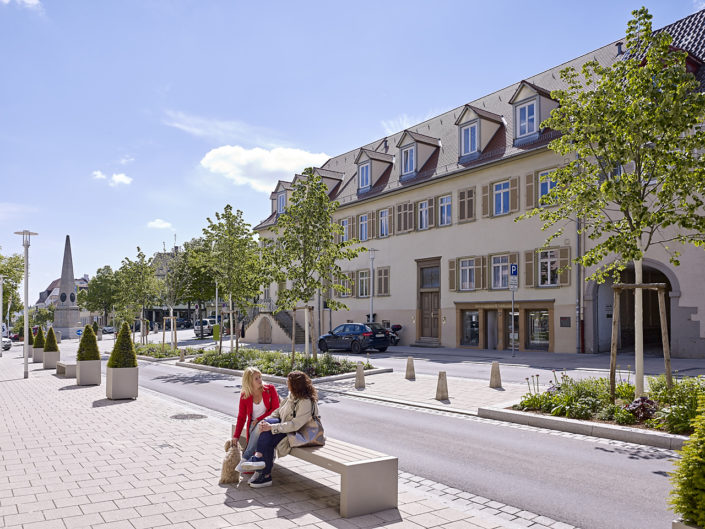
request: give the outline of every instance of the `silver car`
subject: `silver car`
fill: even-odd
[[[5,351],[10,349],[12,345],[12,343],[10,339],[8,338],[2,337],[2,349],[5,350]]]

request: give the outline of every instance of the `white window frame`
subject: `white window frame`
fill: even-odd
[[[358,189],[364,189],[370,187],[370,167],[371,165],[368,161],[367,163],[360,165],[358,171]]]
[[[416,166],[415,145],[413,145],[403,148],[401,152],[402,168],[401,174],[404,175],[410,174],[414,172]]]
[[[538,176],[539,196],[539,204],[541,204],[543,197],[550,193],[551,189],[555,188],[557,182],[553,179],[543,179],[543,176],[552,173],[553,169],[551,170],[541,171]]]
[[[516,106],[516,137],[519,138],[527,136],[536,132],[537,130],[537,102],[535,99]],[[533,106],[533,119],[532,128],[529,128],[529,113],[528,108]],[[522,121],[521,117],[522,110],[526,110],[525,129],[522,133]]]
[[[363,214],[358,217],[358,235],[359,235],[358,239],[361,241],[367,241],[368,237],[368,214]]]
[[[493,216],[502,215],[510,213],[510,183],[509,179],[504,181],[492,184],[493,193],[492,194],[492,198]],[[499,211],[497,207],[497,197],[500,196],[501,207]]]
[[[509,281],[509,254],[503,254],[501,255],[492,256],[491,260],[492,264],[492,289],[508,289],[509,287],[508,281]]]
[[[478,151],[479,128],[477,122],[476,122],[461,126],[460,132],[461,152],[461,156],[472,154]],[[466,130],[468,135],[468,144],[466,150],[465,138]],[[474,129],[474,146],[473,143],[473,137],[472,135]]]
[[[425,200],[418,203],[418,230],[425,230],[429,228],[429,207],[428,200]]]
[[[286,194],[284,193],[280,193],[277,197],[277,213],[279,214],[283,214],[285,210],[286,206]]]
[[[379,215],[380,224],[379,229],[379,237],[385,237],[389,236],[389,210],[380,210]]]
[[[343,232],[341,235],[341,242],[347,242],[349,239],[349,222],[347,218],[341,220],[341,225],[343,228]]]
[[[369,270],[360,270],[357,274],[358,283],[357,287],[358,291],[358,298],[366,298],[370,296],[369,282],[370,282],[370,274]]]
[[[459,290],[465,291],[475,290],[475,279],[474,275],[475,267],[475,259],[459,259]]]
[[[344,273],[346,278],[341,281],[341,284],[344,288],[343,292],[340,293],[340,297],[351,297],[353,294],[350,283],[350,278],[348,274],[349,273]]]
[[[439,198],[439,220],[438,222],[439,226],[446,226],[451,225],[452,221],[452,195],[447,195]]]
[[[539,287],[554,287],[559,286],[559,276],[558,272],[559,262],[559,252],[556,250],[545,250],[539,252],[538,265],[538,279]],[[542,271],[545,266],[547,274],[547,279],[545,282]]]

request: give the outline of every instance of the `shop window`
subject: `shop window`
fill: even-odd
[[[479,344],[479,312],[475,310],[466,310],[462,312],[462,328],[461,345],[478,346]]]
[[[533,349],[542,349],[547,350],[549,345],[549,314],[548,310],[531,310],[527,312],[528,348]]]

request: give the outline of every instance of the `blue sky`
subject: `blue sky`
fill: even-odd
[[[92,275],[105,264],[118,268],[123,257],[135,257],[137,245],[149,254],[200,235],[207,218],[230,202],[253,226],[270,214],[268,197],[278,179],[290,179],[298,171],[477,98],[621,38],[632,10],[643,4],[635,1],[417,1],[333,2],[329,1],[271,2],[200,0],[0,0],[0,253],[21,253],[21,238],[12,233],[26,228],[39,233],[30,247],[30,303],[60,273],[65,234],[71,235],[75,276]],[[671,0],[647,3],[657,28],[704,8],[705,0]]]

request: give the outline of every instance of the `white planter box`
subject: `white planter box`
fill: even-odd
[[[60,351],[43,351],[43,369],[55,369],[57,363],[60,359]]]
[[[77,361],[76,373],[77,383],[78,386],[87,385],[101,385],[101,360],[85,360],[83,361]]]
[[[678,520],[672,522],[672,529],[703,529],[699,527],[694,525],[688,524],[682,521]]]
[[[112,400],[129,399],[135,399],[138,395],[138,367],[130,368],[114,368],[108,367],[106,379],[106,394],[107,398]]]
[[[35,363],[39,363],[43,362],[44,357],[44,353],[43,348],[31,348],[30,351],[29,358],[32,358],[32,362]]]

